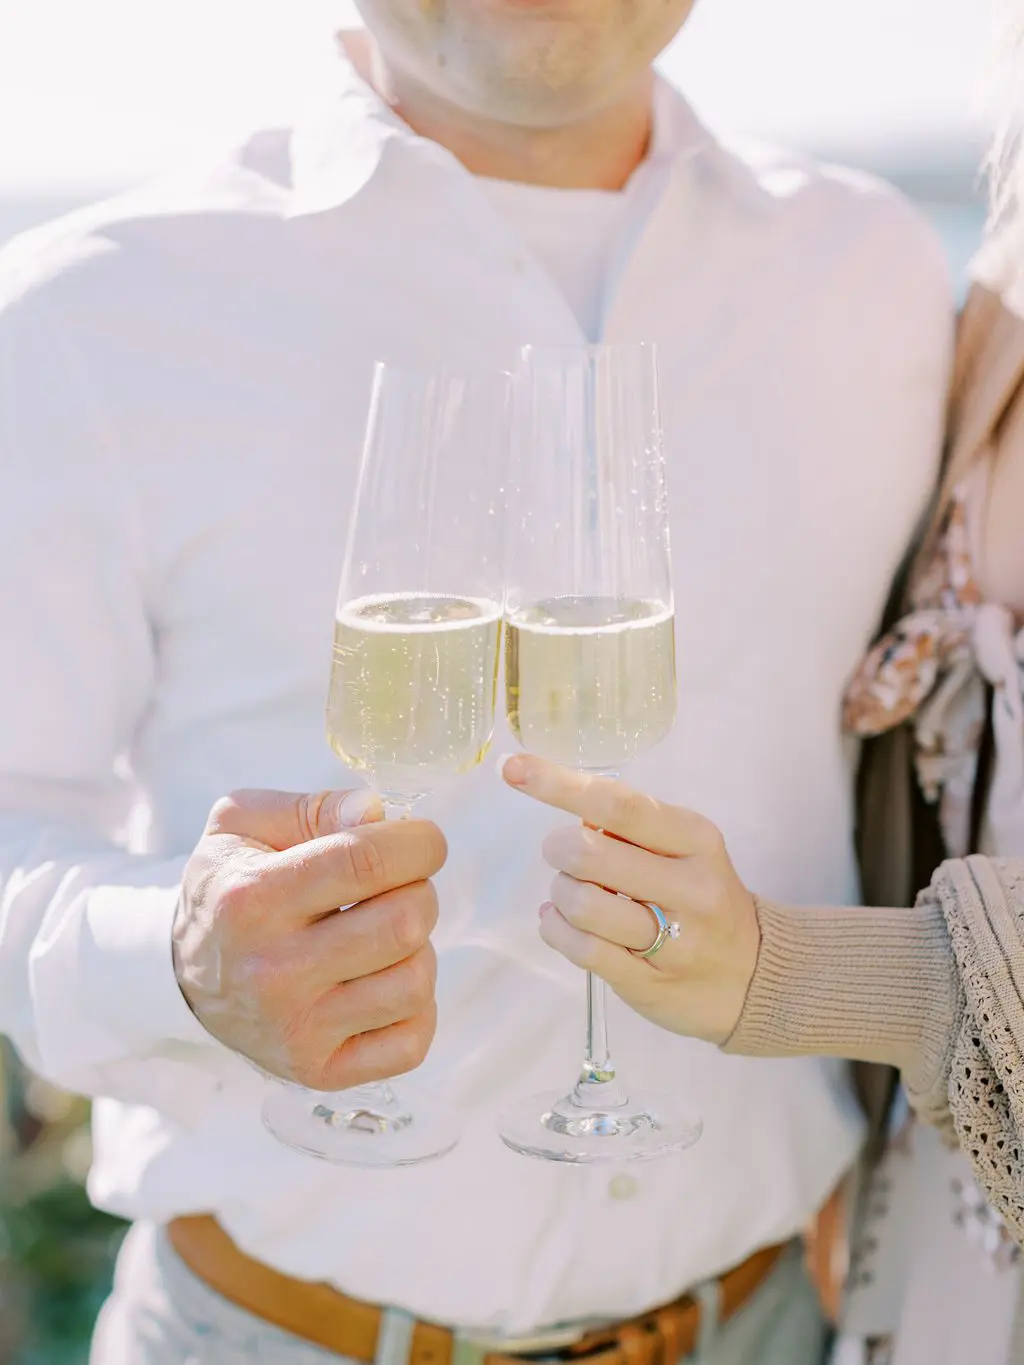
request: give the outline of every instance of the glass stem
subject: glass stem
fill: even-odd
[[[343,1092],[347,1108],[365,1110],[369,1112],[379,1110],[383,1112],[397,1109],[398,1101],[388,1081],[381,1081],[363,1085]]]
[[[573,1101],[583,1107],[594,1109],[620,1108],[628,1103],[628,1095],[618,1080],[608,1041],[607,1010],[607,983],[590,972],[586,972],[586,1030],[585,1053],[580,1076],[573,1093]],[[609,770],[600,775],[613,779],[618,777],[617,771]]]
[[[573,1093],[574,1102],[589,1109],[606,1109],[623,1107],[628,1101],[628,1096],[618,1080],[608,1044],[606,1005],[606,983],[589,972],[586,975],[586,1049],[580,1076]]]
[[[606,992],[605,982],[588,971],[586,975],[587,1008],[586,1031],[586,1049],[580,1081],[604,1084],[616,1080],[615,1066],[610,1055],[607,1035]]]
[[[395,1095],[388,1081],[381,1081],[366,1084],[345,1092],[346,1098],[354,1104],[358,1103],[365,1107],[371,1107],[390,1108],[397,1103]]]

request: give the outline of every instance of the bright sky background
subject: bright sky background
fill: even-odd
[[[168,164],[208,141],[293,112],[329,60],[331,25],[352,16],[346,0],[174,0],[165,6],[138,0],[0,0],[0,192],[60,191],[116,183]],[[923,134],[955,136],[984,122],[984,90],[998,0],[699,0],[697,12],[664,63],[711,121],[799,141],[849,143]]]

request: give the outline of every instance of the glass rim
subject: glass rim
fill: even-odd
[[[569,343],[527,343],[519,348],[520,359],[525,359],[532,355],[549,356],[586,357],[591,359],[606,355],[646,354],[657,358],[659,351],[659,344],[652,340],[637,341],[593,342],[577,344]]]
[[[483,379],[496,379],[511,383],[516,379],[515,371],[496,366],[481,363],[470,367],[446,361],[421,365],[412,365],[379,357],[373,363],[373,378],[376,384],[384,374],[426,382],[431,380],[460,381],[468,382]]]

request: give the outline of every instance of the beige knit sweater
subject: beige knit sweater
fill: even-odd
[[[741,1019],[726,1050],[767,1057],[810,1054],[886,1063],[900,1068],[911,1103],[923,1118],[939,1127],[968,1154],[978,1180],[1019,1241],[1024,1239],[1024,862],[975,857],[945,863],[911,910],[799,908],[758,902],[762,940],[758,963]]]

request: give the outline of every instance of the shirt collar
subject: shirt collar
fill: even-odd
[[[341,35],[338,67],[329,93],[310,105],[297,122],[291,138],[292,196],[289,216],[298,217],[336,209],[356,196],[373,178],[385,158],[397,150],[459,167],[457,160],[441,146],[416,134],[360,76],[353,59],[366,40],[360,32]],[[710,134],[677,89],[658,74],[655,81],[652,143],[643,167],[688,161],[713,143]]]

